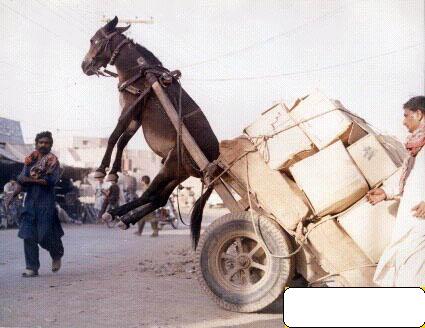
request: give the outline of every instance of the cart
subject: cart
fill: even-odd
[[[230,213],[218,218],[206,228],[200,239],[196,252],[196,274],[202,288],[219,305],[228,310],[240,312],[255,312],[263,309],[278,299],[297,271],[310,283],[320,283],[331,277],[337,277],[331,282],[335,286],[373,286],[372,280],[375,264],[362,254],[348,235],[343,235],[343,240],[334,240],[330,237],[328,245],[325,237],[325,256],[315,249],[314,240],[308,240],[307,235],[319,226],[321,229],[330,224],[335,224],[333,217],[316,218],[316,222],[306,224],[303,229],[309,232],[306,234],[301,231],[290,231],[281,225],[272,214],[265,211],[248,185],[233,175],[227,164],[219,159],[210,164],[178,116],[177,112],[159,83],[154,81],[152,88],[177,131],[180,131],[181,140],[196,163],[205,174],[204,183],[213,186]],[[347,268],[347,264],[336,266],[329,262],[329,257],[337,257],[341,255],[338,251],[344,252],[343,256],[355,264],[354,268]],[[341,244],[341,249],[335,251],[331,244]],[[306,252],[305,245],[310,242],[310,249]],[[333,225],[328,227],[330,230],[339,228]],[[218,175],[210,172],[220,172]],[[234,198],[235,193],[240,197]],[[314,274],[309,273],[313,268]],[[325,272],[322,268],[329,268]]]

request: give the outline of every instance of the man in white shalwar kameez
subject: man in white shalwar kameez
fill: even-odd
[[[425,97],[419,96],[410,99],[404,106],[404,124],[410,133],[406,143],[406,148],[411,156],[406,160],[400,173],[400,179],[398,184],[372,190],[367,195],[368,201],[373,205],[383,200],[400,198],[400,202],[395,225],[390,243],[384,252],[378,264],[374,277],[374,282],[380,286],[391,287],[418,287],[425,286],[425,146]]]

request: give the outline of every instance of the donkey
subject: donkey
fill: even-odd
[[[148,93],[138,105],[133,115],[126,115],[138,96],[124,90],[119,94],[122,111],[118,123],[108,140],[108,146],[100,166],[96,171],[98,176],[106,176],[106,169],[110,163],[113,149],[117,143],[117,154],[110,174],[116,174],[120,169],[122,151],[134,133],[141,126],[147,143],[154,153],[162,158],[163,165],[159,172],[145,192],[137,199],[108,212],[109,218],[120,217],[121,221],[119,225],[122,229],[128,229],[130,224],[134,224],[146,215],[160,207],[165,206],[168,199],[174,189],[190,176],[203,179],[203,175],[185,147],[179,142],[177,132],[162,107],[159,101],[153,92]],[[90,40],[90,48],[82,63],[82,70],[87,76],[98,75],[101,67],[105,67],[113,61],[118,74],[119,83],[124,83],[140,72],[140,63],[152,66],[163,67],[160,61],[146,48],[130,40],[122,33],[130,27],[117,27],[118,18],[116,17],[97,31]],[[219,154],[219,143],[207,119],[195,101],[186,93],[177,80],[173,78],[171,83],[164,89],[175,108],[181,108],[181,116],[189,132],[207,158],[211,162],[217,159]],[[199,239],[203,208],[213,189],[209,187],[201,197],[195,202],[191,217],[191,231],[194,249]],[[131,85],[145,91],[149,86],[147,80],[143,76]],[[137,208],[131,216],[125,214]]]

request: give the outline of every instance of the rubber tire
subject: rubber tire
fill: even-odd
[[[218,250],[223,243],[237,235],[244,235],[252,239],[257,240],[252,222],[251,216],[249,212],[228,213],[209,225],[201,237],[199,243],[196,253],[196,273],[198,281],[205,292],[221,307],[227,310],[246,313],[259,311],[271,304],[280,296],[293,277],[295,269],[295,261],[294,257],[287,259],[278,258],[267,255],[268,270],[266,280],[262,284],[261,288],[252,293],[245,294],[232,291],[222,285],[217,277],[220,274],[217,267],[215,267],[216,259],[210,258],[210,254],[218,255]],[[258,227],[260,227],[262,235],[271,253],[275,255],[284,256],[292,252],[292,245],[286,232],[274,220],[254,214],[254,219]]]

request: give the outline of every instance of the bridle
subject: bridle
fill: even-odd
[[[104,75],[104,73],[97,68],[97,70],[93,65],[99,60],[99,56],[107,51],[110,55],[109,57],[109,61],[102,65],[105,69],[108,64],[113,66],[122,48],[126,45],[134,42],[126,37],[116,46],[114,50],[112,50],[111,42],[113,38],[117,35],[122,35],[122,33],[117,31],[108,34],[101,28],[101,33],[105,37],[99,40],[98,40],[101,44],[95,47],[99,47],[95,54],[92,58],[91,62],[90,67],[97,75]]]

